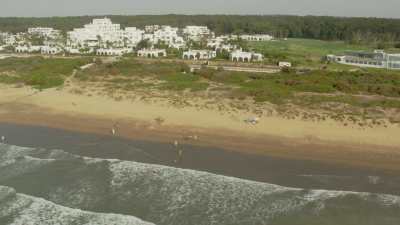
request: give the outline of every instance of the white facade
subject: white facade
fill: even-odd
[[[44,46],[31,46],[24,45],[20,46],[16,46],[15,48],[15,52],[18,53],[27,53],[40,52],[41,50]]]
[[[33,28],[28,28],[28,34],[33,35],[38,35],[44,37],[54,38],[58,36],[61,32],[52,28],[48,27],[35,27]]]
[[[152,44],[154,45],[160,43],[165,43],[168,47],[180,49],[185,47],[186,45],[185,41],[184,41],[183,37],[179,36],[178,34],[179,28],[168,26],[158,26],[154,28],[153,25],[151,26],[147,26],[146,30],[147,32],[148,33],[144,33],[142,38],[143,40],[147,40]],[[150,32],[150,31],[155,31],[151,33]]]
[[[143,40],[144,31],[136,28],[137,27],[127,27],[125,28],[124,37],[124,41],[128,43],[124,43],[126,47],[135,47],[139,42]]]
[[[188,60],[207,60],[215,58],[217,56],[216,51],[204,50],[188,50],[190,51],[183,52],[183,59]]]
[[[254,35],[240,35],[240,38],[247,41],[269,41],[273,40],[273,36],[266,34],[258,34]]]
[[[151,43],[156,43],[154,39],[154,34],[152,33],[146,33],[144,34],[143,35],[143,40],[147,40]]]
[[[386,53],[382,50],[376,50],[372,53],[362,52],[349,52],[342,56],[328,55],[327,57],[328,61],[333,61],[338,63],[343,64],[361,67],[377,68],[392,69],[400,69],[400,54],[390,54]]]
[[[153,33],[160,29],[162,27],[159,25],[146,25],[145,28],[145,32],[148,33]]]
[[[186,26],[183,30],[183,32],[188,39],[191,40],[195,41],[199,41],[203,38],[207,38],[213,36],[211,31],[205,26]]]
[[[218,37],[210,39],[208,39],[207,43],[207,47],[210,48],[211,48],[217,51],[221,51],[223,50],[231,52],[232,51],[238,48],[237,47],[236,45],[229,44],[228,41],[232,39],[231,38],[230,36],[218,36]]]
[[[138,43],[144,39],[144,31],[136,28],[137,27],[127,27],[122,30],[120,24],[113,24],[111,20],[107,18],[102,19],[94,19],[92,23],[86,25],[82,28],[77,28],[72,31],[68,32],[69,42],[69,46],[77,47],[81,47],[85,46],[90,47],[100,47],[104,48],[117,47],[121,48],[126,47],[135,47]]]
[[[9,33],[0,33],[0,37],[5,44],[6,45],[12,45],[16,44],[17,40],[16,39],[16,35],[13,35]]]
[[[169,46],[171,48],[182,49],[186,47],[186,43],[182,37],[178,36],[174,41],[175,42],[170,43]]]
[[[42,46],[40,50],[41,52],[41,54],[48,54],[52,55],[61,53],[62,51],[63,50],[57,47],[46,46]]]
[[[166,50],[164,49],[142,49],[137,52],[137,55],[140,57],[155,58],[162,57],[166,57],[167,55]]]
[[[263,54],[259,53],[252,53],[252,60],[255,61],[262,61],[264,58]]]
[[[96,50],[96,55],[105,56],[121,56],[125,54],[131,53],[132,51],[133,50],[128,48],[112,49],[107,49],[101,48]]]
[[[102,19],[94,19],[92,23],[84,25],[84,28],[77,28],[72,31],[68,32],[68,36],[70,41],[70,45],[76,46],[80,45],[81,46],[87,46],[88,42],[93,44],[97,42],[97,45],[105,46],[108,43],[112,43],[118,46],[123,44],[124,31],[120,29],[120,24],[113,24],[111,20],[107,18]]]
[[[244,52],[240,50],[238,50],[231,53],[230,57],[232,61],[241,62],[261,61],[263,60],[263,55],[259,53],[249,52]]]
[[[70,54],[81,54],[81,51],[79,49],[70,47],[66,47],[65,49],[65,53],[66,52]]]
[[[286,62],[282,61],[278,63],[278,66],[281,68],[286,68],[284,67],[288,68],[292,67],[292,64],[290,62]]]
[[[29,51],[29,47],[27,46],[19,46],[15,47],[15,52],[18,53],[28,53]]]
[[[167,44],[175,43],[176,40],[180,38],[178,35],[178,28],[174,27],[166,26],[162,26],[161,29],[158,30],[154,32],[154,42],[152,43],[157,43],[161,41]]]

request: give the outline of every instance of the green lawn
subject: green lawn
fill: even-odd
[[[361,50],[372,51],[373,48],[366,46],[355,45],[351,45],[341,41],[326,41],[307,39],[290,39],[286,40],[282,40],[262,42],[249,42],[248,47],[258,52],[262,53],[266,56],[266,60],[271,63],[275,63],[278,61],[288,61],[292,62],[295,66],[320,66],[321,58],[329,54],[339,54],[345,51],[350,50]]]

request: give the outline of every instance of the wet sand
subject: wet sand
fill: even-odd
[[[179,163],[175,163],[177,156],[177,151],[173,143],[158,142],[146,140],[134,140],[108,135],[68,131],[59,129],[38,126],[20,125],[5,123],[0,123],[0,135],[4,135],[8,144],[30,147],[41,147],[51,149],[62,149],[68,152],[84,156],[101,158],[126,160],[185,168],[204,171],[251,180],[276,184],[285,186],[312,189],[342,190],[362,192],[382,193],[400,195],[400,178],[390,171],[365,167],[344,166],[339,164],[329,163],[313,160],[293,159],[257,154],[248,154],[215,147],[196,146],[189,143],[178,146],[184,151],[182,159]]]

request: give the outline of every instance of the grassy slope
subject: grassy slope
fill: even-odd
[[[178,63],[168,63],[155,61],[151,63],[140,63],[130,58],[111,64],[100,64],[85,71],[79,72],[76,77],[83,81],[101,81],[106,83],[108,87],[117,89],[132,90],[143,88],[179,91],[187,90],[198,91],[206,90],[210,83],[216,84],[228,91],[229,97],[239,99],[249,97],[253,98],[257,103],[266,101],[278,104],[293,103],[307,105],[320,104],[326,102],[340,102],[362,107],[378,106],[400,108],[400,101],[395,98],[400,98],[400,73],[396,71],[376,70],[371,69],[358,71],[314,70],[300,74],[293,71],[270,74],[258,74],[207,69],[203,69],[190,74],[186,65]],[[373,98],[360,102],[357,97],[351,95],[381,96],[381,98]],[[299,97],[298,93],[313,93],[316,95]],[[327,93],[330,96],[322,96]]]
[[[338,54],[342,53],[347,50],[372,50],[374,49],[367,46],[351,45],[341,41],[326,41],[307,39],[289,39],[285,41],[281,40],[264,42],[250,42],[249,47],[264,54],[271,63],[275,63],[277,61],[282,60],[291,61],[294,65],[303,66],[319,66],[321,61],[321,57],[325,56],[328,54]]]
[[[69,59],[56,59],[37,57],[31,57],[29,58],[9,58],[0,60],[0,82],[7,83],[22,83],[36,87],[40,89],[54,87],[62,85],[66,77],[70,76],[74,70],[91,61],[89,58]]]
[[[185,64],[179,63],[167,63],[155,61],[152,63],[141,63],[130,58],[110,64],[99,64],[87,70],[78,72],[75,77],[83,81],[103,81],[107,82],[110,88],[121,88],[127,90],[132,90],[138,88],[151,88],[165,90],[181,91],[185,90],[198,91],[207,89],[208,83],[201,80],[199,76],[195,76],[189,72],[190,69]],[[147,79],[147,82],[142,81]]]

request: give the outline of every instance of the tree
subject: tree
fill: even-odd
[[[142,28],[148,24],[155,24],[177,26],[182,28],[187,25],[206,25],[217,34],[238,33],[238,34],[245,33],[253,34],[258,33],[273,33],[276,37],[307,38],[330,40],[360,41],[367,42],[368,40],[379,39],[379,41],[390,42],[394,37],[395,41],[400,41],[400,19],[366,18],[352,18],[317,16],[291,16],[277,15],[265,16],[245,15],[247,16],[237,15],[147,15],[145,16],[109,16],[114,22],[119,23],[124,26],[134,26]],[[0,30],[15,33],[20,32],[24,32],[30,27],[40,26],[49,27],[53,27],[60,30],[67,31],[77,28],[89,23],[95,17],[91,16],[83,16],[79,17],[62,17],[40,18],[10,18],[4,17],[0,18]],[[355,31],[358,36],[353,36]]]
[[[99,46],[103,46],[103,44],[102,37],[99,35],[96,36],[98,43]]]
[[[35,46],[40,45],[44,45],[45,38],[39,35],[29,35],[25,38],[31,43],[31,45]]]
[[[151,44],[149,40],[147,39],[143,39],[145,40],[142,40],[137,44],[136,49],[143,49],[150,48],[151,46]]]
[[[163,41],[159,41],[158,43],[154,45],[155,48],[162,49],[167,49],[170,47]]]
[[[247,51],[248,49],[248,45],[247,41],[242,39],[243,38],[238,37],[240,38],[238,38],[234,40],[230,40],[229,43],[233,45],[235,45],[242,49],[243,51]]]
[[[228,60],[230,58],[230,54],[229,52],[225,50],[220,50],[222,51],[217,51],[217,59],[221,59]]]

